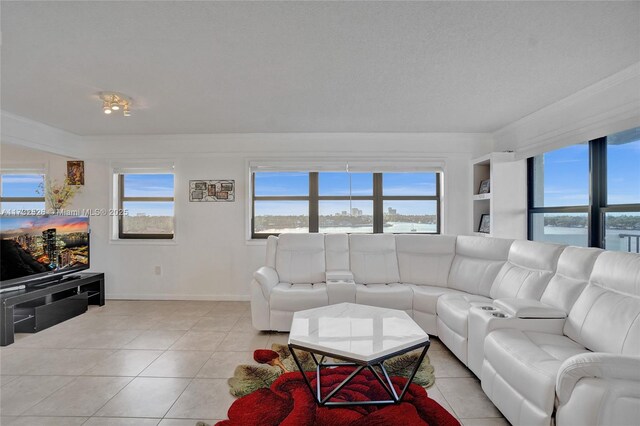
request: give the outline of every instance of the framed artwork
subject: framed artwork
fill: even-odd
[[[235,180],[189,180],[189,202],[231,202],[235,201]]]
[[[480,223],[478,228],[478,232],[481,233],[490,233],[490,215],[488,214],[482,214],[481,217]]]
[[[483,194],[490,193],[490,179],[485,179],[487,180],[482,180],[479,187],[478,194]]]
[[[85,176],[84,171],[84,161],[67,161],[67,175],[70,185],[80,186],[84,186],[84,180]]]

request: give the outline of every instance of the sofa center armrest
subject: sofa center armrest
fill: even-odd
[[[334,270],[330,271],[326,271],[326,282],[338,282],[342,281],[346,282],[354,280],[353,273],[348,270]]]
[[[545,304],[539,301],[530,299],[503,298],[494,300],[493,305],[510,315],[517,318],[527,318],[531,319],[540,318],[547,319],[556,318],[563,319],[567,317],[567,313],[562,310]]]
[[[279,278],[278,274],[275,269],[267,266],[263,266],[258,269],[253,275],[256,280],[259,284],[266,299],[269,300],[269,296],[271,291],[279,282]]]
[[[348,279],[348,275],[344,274],[331,275],[327,272],[327,279],[326,283],[328,299],[328,304],[344,303],[346,302],[351,303],[355,303],[356,285],[352,277]],[[349,271],[340,271],[344,273]]]

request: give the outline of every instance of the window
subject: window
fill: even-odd
[[[22,174],[16,172],[12,173],[1,174],[1,182],[0,189],[1,193],[2,213],[11,214],[36,214],[44,212],[46,208],[42,187],[44,180],[44,175],[37,173]]]
[[[119,200],[118,233],[120,239],[172,239],[174,235],[174,175],[169,173],[118,173]]]
[[[322,172],[253,172],[252,177],[253,197],[252,238],[263,238],[285,232],[356,233],[404,233],[408,232],[425,233],[440,233],[440,191],[439,186],[440,174],[434,172],[422,173]]]
[[[635,128],[583,144],[572,146],[540,155],[529,159],[529,239],[574,245],[598,247],[614,250],[640,252],[640,128]]]
[[[529,163],[529,179],[531,183],[530,200],[530,216],[529,233],[532,240],[580,246],[588,246],[587,217],[589,206],[589,144],[580,144],[545,153],[532,158]]]
[[[383,173],[382,178],[382,194],[384,222],[383,227],[383,233],[406,233],[410,232],[429,233],[440,233],[438,216],[439,208],[439,174],[433,173]]]

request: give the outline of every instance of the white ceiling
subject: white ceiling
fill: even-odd
[[[298,2],[16,2],[2,1],[1,109],[81,135],[259,132],[491,132],[640,61],[640,2],[449,2],[377,3]],[[110,89],[130,95],[135,101],[132,118],[103,115],[96,92]]]

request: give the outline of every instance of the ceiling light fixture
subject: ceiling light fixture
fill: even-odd
[[[106,114],[110,114],[114,111],[123,110],[123,116],[127,117],[131,116],[131,109],[130,109],[132,102],[130,98],[120,93],[114,92],[101,92],[98,94],[103,103],[103,112]]]

